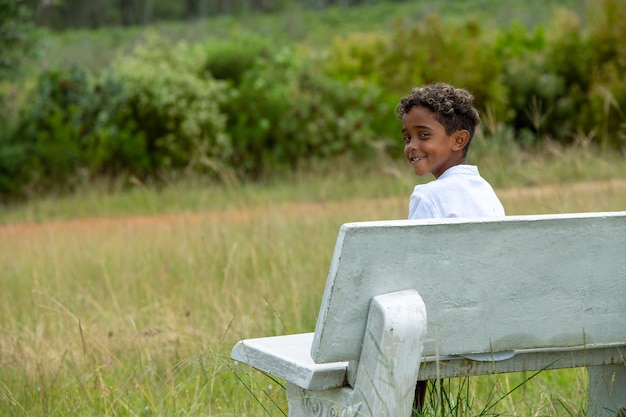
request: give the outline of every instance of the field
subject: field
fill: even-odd
[[[345,222],[405,218],[409,184],[415,180],[401,166],[391,162],[366,174],[354,168],[311,178],[309,173],[270,185],[232,185],[228,187],[175,187],[157,192],[140,186],[141,192],[114,195],[92,194],[34,202],[5,214],[0,231],[0,267],[3,272],[3,289],[0,298],[0,415],[13,416],[99,415],[148,416],[164,415],[283,416],[285,406],[281,384],[228,359],[230,349],[239,338],[313,330],[338,226]],[[449,382],[450,396],[432,404],[436,415],[471,415],[502,413],[509,415],[584,415],[585,400],[585,370],[545,371],[508,395],[504,395],[532,375],[510,375]],[[615,175],[610,178],[532,186],[497,187],[508,214],[625,210],[626,204],[626,178]],[[373,188],[387,181],[388,192],[376,196]],[[184,203],[206,205],[204,210],[182,210]],[[99,202],[102,211],[90,214],[83,211]],[[556,169],[544,159],[544,173]],[[508,180],[520,182],[519,171],[512,177]]]
[[[225,175],[219,183],[195,177],[156,186],[133,178],[107,182],[102,179],[80,185],[70,194],[34,195],[22,203],[0,206],[0,263],[2,290],[0,294],[0,416],[286,416],[285,394],[280,382],[228,359],[231,347],[242,338],[313,330],[338,228],[345,222],[406,218],[409,193],[415,183],[432,179],[414,177],[404,160],[382,153],[374,161],[342,160],[311,163],[291,172],[248,182]],[[522,149],[511,141],[477,136],[468,158],[495,187],[509,215],[626,210],[626,159],[623,152],[600,151],[591,132],[568,148],[547,141],[534,149]],[[444,382],[444,390],[431,396],[426,415],[584,416],[586,405],[586,372],[582,369],[464,379]],[[235,23],[230,16],[207,22],[162,25],[156,29],[174,38],[194,40],[225,36],[246,27],[262,35],[318,44],[331,42],[330,36],[367,29],[374,24],[418,16],[391,13],[390,5],[382,5],[369,13],[332,9],[322,20],[290,10],[279,26],[271,17],[243,16]],[[46,38],[41,67],[77,61],[91,68],[104,68],[117,53],[123,52],[141,37],[142,29],[117,29],[109,31],[70,31]],[[548,16],[547,5],[560,5],[580,11],[581,0],[527,1],[522,11],[499,0],[428,2],[420,14],[436,11],[452,19],[474,14],[505,25],[515,15],[530,24]]]

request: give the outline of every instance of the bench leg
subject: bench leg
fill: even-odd
[[[589,378],[589,400],[588,404],[587,417],[626,417],[626,363],[621,365],[589,366],[587,367]]]
[[[423,408],[425,404],[425,400],[427,389],[427,385],[428,381],[417,381],[413,406],[416,412],[421,413],[423,412]]]
[[[426,329],[426,311],[423,301],[414,289],[373,297],[370,307],[362,349],[355,382],[353,404],[360,404],[359,416],[379,416],[410,417],[413,409],[413,402]]]
[[[352,404],[353,390],[349,387],[323,391],[307,390],[288,382],[286,391],[289,411],[288,417],[318,417],[322,416],[353,417],[359,417],[359,407]]]
[[[349,382],[354,381],[354,386],[347,385],[343,388],[320,391],[307,390],[291,383],[287,383],[287,397],[290,417],[380,417],[384,416],[397,417],[410,417],[411,413],[426,329],[426,312],[424,304],[418,293],[414,289],[372,297],[360,359],[351,366],[357,366],[355,378],[349,376]]]

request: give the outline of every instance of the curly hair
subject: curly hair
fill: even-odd
[[[480,118],[479,113],[473,106],[474,96],[465,89],[457,88],[445,83],[431,83],[414,89],[400,100],[396,108],[396,116],[400,119],[414,107],[419,106],[427,108],[433,111],[437,120],[444,126],[447,135],[459,130],[467,130],[470,134],[470,141],[474,134],[476,126],[480,123]]]

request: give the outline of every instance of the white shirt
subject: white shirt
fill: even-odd
[[[489,183],[481,177],[476,166],[468,165],[457,165],[448,169],[437,179],[428,183],[415,186],[409,202],[409,219],[460,217],[483,217],[504,216],[505,214],[503,206]]]

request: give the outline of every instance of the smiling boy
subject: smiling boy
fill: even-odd
[[[409,202],[409,219],[439,218],[448,217],[480,217],[505,216],[504,208],[490,184],[481,177],[476,166],[467,164],[467,153],[477,125],[480,123],[479,113],[473,106],[473,97],[468,91],[443,83],[434,83],[413,89],[410,93],[401,99],[396,109],[396,114],[402,122],[402,133],[405,145],[404,152],[416,175],[421,176],[431,173],[435,177],[435,181],[415,186]],[[414,408],[421,413],[426,393],[426,382],[420,381],[416,384]]]
[[[478,111],[473,106],[473,97],[468,91],[443,83],[434,83],[413,89],[410,93],[401,99],[396,109],[396,114],[402,122],[402,133],[405,144],[404,153],[416,175],[421,176],[431,173],[437,180],[424,184],[415,186],[409,202],[409,219],[453,217],[468,217],[505,216],[504,208],[489,183],[481,177],[476,166],[467,164],[467,153],[476,127],[480,122]]]

